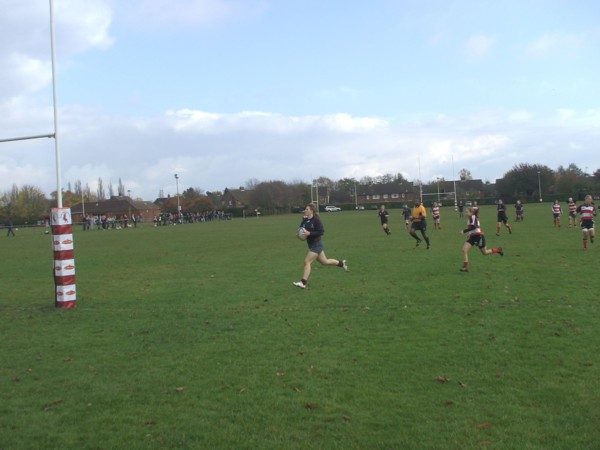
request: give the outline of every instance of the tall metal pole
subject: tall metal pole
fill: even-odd
[[[421,178],[421,173],[420,156],[418,159],[419,181],[419,200],[421,204],[423,201],[422,181]]]
[[[58,113],[57,106],[56,68],[55,67],[55,38],[53,14],[53,1],[49,0],[50,10],[50,22],[51,44],[52,75],[53,93],[54,123],[54,130],[55,152],[56,166],[57,198],[57,208],[62,208],[62,194],[61,167],[59,145]]]
[[[456,187],[456,179],[454,165],[454,159],[452,154],[452,165],[453,179],[453,183],[455,206],[455,210],[459,209],[458,208],[457,196]]]
[[[178,181],[179,177],[176,173],[174,176],[176,180],[176,184],[177,200],[177,221],[179,224],[180,220],[180,202],[179,198]]]
[[[541,184],[540,171],[537,172],[538,176],[538,180],[539,194],[540,199],[538,200],[541,202],[543,201],[542,197]]]

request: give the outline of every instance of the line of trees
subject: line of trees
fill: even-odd
[[[589,193],[596,194],[600,193],[600,168],[591,175],[573,163],[554,170],[545,165],[521,163],[514,166],[493,184],[486,182],[484,186],[484,196],[491,198],[502,198],[510,202],[519,199],[526,202],[559,199],[569,196],[580,198]],[[319,197],[325,198],[327,202],[346,204],[354,202],[356,185],[391,184],[405,184],[410,183],[401,173],[383,175],[378,177],[346,178],[335,180],[322,176],[308,183],[301,181],[286,182],[277,180],[273,181],[261,181],[252,178],[246,182],[246,190],[250,192],[248,209],[259,209],[265,212],[287,212],[296,207],[301,207],[313,199],[313,186],[319,186]],[[16,224],[34,224],[49,215],[50,208],[56,205],[56,192],[52,192],[49,200],[38,187],[27,185],[20,187],[14,185],[11,190],[0,195],[0,223],[5,223],[10,216]],[[111,183],[106,191],[103,181],[99,177],[96,190],[92,192],[88,184],[84,185],[79,180],[72,184],[69,182],[62,194],[63,205],[69,207],[82,202],[100,201],[115,195],[115,189]],[[196,188],[190,188],[183,191],[179,199],[183,211],[197,212],[213,210],[216,206],[212,200],[215,196]],[[177,209],[177,197],[170,197],[162,207],[174,213]],[[469,181],[473,179],[470,171],[462,168],[459,172],[460,181]],[[116,196],[126,196],[125,187],[120,178],[116,190]],[[422,184],[435,185],[443,180],[437,179]],[[459,181],[457,185],[458,197],[461,197]],[[412,182],[418,185],[418,179]]]

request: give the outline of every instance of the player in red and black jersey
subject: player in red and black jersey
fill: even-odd
[[[497,231],[496,236],[500,236],[501,226],[503,223],[509,232],[509,234],[512,234],[512,228],[508,223],[508,219],[506,211],[506,206],[502,200],[498,200],[497,207],[497,218],[498,222],[497,227]]]
[[[584,204],[581,205],[576,209],[580,216],[580,220],[583,237],[583,248],[586,250],[587,246],[588,236],[591,243],[593,243],[595,235],[594,224],[594,218],[596,215],[596,209],[594,204],[590,195],[586,195]]]
[[[560,220],[562,213],[562,209],[560,204],[558,200],[555,200],[551,208],[553,214],[554,224],[555,227],[560,227],[561,225]]]
[[[460,270],[462,272],[469,272],[469,265],[468,254],[471,248],[475,246],[478,247],[483,255],[499,254],[503,256],[503,251],[501,247],[489,249],[487,250],[485,236],[481,229],[478,216],[474,214],[471,208],[467,208],[466,213],[468,218],[467,228],[460,231],[460,234],[468,234],[468,238],[464,245],[462,250],[464,259],[463,266]]]
[[[568,200],[569,218],[569,228],[577,226],[576,225],[577,205],[573,198],[569,198]]]
[[[440,216],[440,207],[439,203],[436,202],[435,201],[431,207],[431,211],[432,217],[434,221],[434,225],[435,229],[441,229]]]

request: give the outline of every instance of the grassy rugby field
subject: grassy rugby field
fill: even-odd
[[[50,237],[38,229],[18,229],[16,238],[0,235],[2,290],[0,313],[3,347],[0,357],[0,448],[97,449],[103,448],[418,449],[496,448],[501,449],[584,449],[597,447],[600,437],[600,338],[598,334],[600,241],[583,250],[580,230],[553,226],[549,203],[525,205],[525,221],[516,224],[509,206],[513,234],[496,235],[495,207],[483,206],[480,215],[489,246],[503,246],[505,257],[470,252],[470,273],[461,273],[464,219],[448,207],[442,210],[442,230],[435,230],[430,222],[431,249],[417,248],[405,229],[399,210],[390,210],[391,237],[383,233],[375,210],[323,213],[326,255],[348,260],[349,272],[315,263],[308,290],[296,289],[291,283],[300,279],[307,245],[293,237],[301,215],[288,215],[156,228],[146,223],[135,229],[74,231],[78,309],[57,311],[53,305],[52,255]]]

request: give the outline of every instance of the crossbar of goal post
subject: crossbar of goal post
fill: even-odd
[[[441,197],[446,197],[449,195],[453,195],[456,193],[454,192],[447,192],[439,193],[439,195],[436,191],[435,193],[422,193],[421,195],[424,197],[429,196],[433,196],[438,198],[438,201],[442,202],[441,201]]]
[[[30,140],[44,138],[52,138],[56,136],[53,132],[52,134],[36,135],[32,136],[18,137],[4,139],[0,139],[0,143],[7,142],[19,141],[26,140]]]

